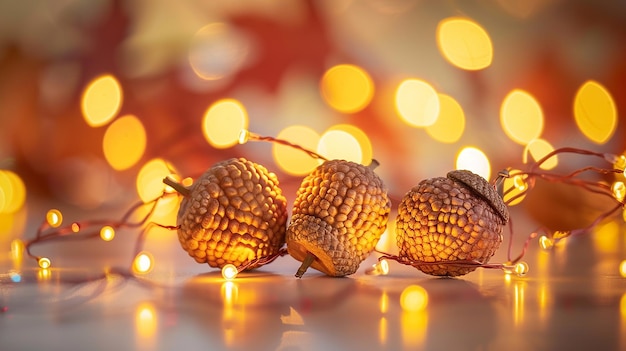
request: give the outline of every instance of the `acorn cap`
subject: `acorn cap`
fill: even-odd
[[[309,258],[313,260],[310,266],[330,276],[343,276],[355,273],[360,264],[371,252],[385,230],[390,210],[390,202],[382,181],[369,167],[345,160],[333,160],[325,162],[304,178],[296,196],[290,224],[287,230],[287,247],[290,255],[303,263]],[[299,271],[299,277],[304,271]]]
[[[242,158],[234,158],[217,163],[205,172],[189,189],[189,196],[183,197],[178,214],[178,237],[183,248],[199,263],[207,263],[213,267],[222,267],[229,263],[239,266],[254,259],[274,254],[284,245],[287,216],[286,200],[279,187],[276,175],[269,172],[265,167]]]
[[[397,243],[400,250],[399,255],[412,261],[433,262],[463,260],[487,263],[501,244],[503,227],[508,221],[508,210],[496,203],[499,196],[483,178],[468,171],[455,171],[449,173],[447,178],[439,177],[424,180],[406,194],[400,203],[396,220]],[[476,269],[476,266],[463,266],[447,264],[438,265],[428,264],[417,266],[421,271],[428,274],[442,276],[457,276],[466,274]]]

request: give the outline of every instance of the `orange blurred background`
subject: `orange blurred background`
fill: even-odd
[[[455,168],[470,168],[490,179],[505,167],[520,168],[554,148],[572,146],[620,155],[626,150],[623,112],[626,108],[626,4],[619,2],[544,0],[430,1],[407,0],[275,1],[149,1],[71,0],[32,2],[7,1],[0,3],[0,170],[0,204],[4,232],[16,229],[8,221],[33,203],[44,201],[91,211],[158,196],[163,186],[159,181],[167,174],[195,178],[215,162],[232,157],[246,157],[277,173],[291,203],[302,176],[318,164],[303,153],[278,145],[251,141],[242,145],[236,144],[240,129],[290,140],[330,158],[344,158],[368,164],[372,157],[381,162],[377,172],[385,181],[395,201],[423,178],[441,176]],[[555,167],[570,169],[586,166],[590,159],[561,157]]]

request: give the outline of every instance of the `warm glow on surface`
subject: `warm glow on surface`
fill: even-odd
[[[465,18],[453,17],[440,21],[437,28],[437,43],[440,51],[444,58],[453,65],[459,68],[467,70],[478,70],[483,69],[489,66],[493,59],[493,48],[491,40],[487,32],[480,25],[473,21]]]
[[[458,102],[453,98],[444,94],[438,94],[440,106],[439,115],[434,124],[425,127],[425,129],[432,138],[443,143],[454,143],[458,141],[464,133],[465,127],[465,116],[462,108]]]
[[[407,350],[421,350],[427,336],[429,318],[427,310],[415,311],[406,311],[406,310],[401,313],[401,331],[403,348]]]
[[[607,142],[615,132],[618,117],[615,103],[611,95],[607,89],[597,82],[593,81],[586,81],[579,89],[576,94],[574,101],[574,115],[577,126],[586,137],[593,142],[599,144],[603,144]]]
[[[126,115],[115,120],[107,129],[104,135],[103,142],[103,150],[105,158],[111,167],[116,170],[125,170],[135,165],[142,157],[146,148],[147,141],[146,132],[142,123],[138,118],[132,115]]]
[[[153,267],[153,259],[151,254],[146,252],[140,252],[135,258],[133,262],[133,271],[137,273],[147,273],[151,271]]]
[[[138,195],[143,202],[148,202],[162,196],[168,186],[163,183],[163,179],[176,173],[176,171],[170,163],[160,158],[155,158],[145,163],[140,170],[136,179],[136,187]]]
[[[360,146],[360,149],[362,153],[362,161],[358,163],[365,165],[367,165],[372,161],[373,157],[373,148],[370,140],[366,133],[357,127],[353,125],[347,124],[338,124],[340,125],[335,125],[329,128],[327,131],[339,130],[345,132],[349,134],[356,139]]]
[[[525,145],[532,140],[539,138],[543,130],[544,124],[544,117],[541,107],[534,97],[527,92],[516,89],[509,93],[505,98],[501,106],[500,113],[500,120],[503,130],[510,139],[519,144]]]
[[[302,151],[289,146],[273,143],[272,148],[272,153],[277,164],[283,171],[291,175],[300,176],[308,174],[319,165],[319,161]],[[277,136],[278,139],[286,140],[291,143],[296,144],[310,151],[316,151],[320,138],[319,134],[309,127],[298,125],[293,125],[281,130]]]
[[[531,160],[538,161],[547,156],[550,152],[554,151],[554,147],[549,143],[542,139],[536,139],[529,142],[525,147],[522,159],[524,163],[530,162],[528,157],[530,154]],[[554,155],[541,164],[540,168],[545,170],[549,170],[555,168],[558,163],[558,156]]]
[[[385,317],[381,317],[379,323],[379,341],[381,345],[385,345],[387,343],[388,333],[388,325],[387,320]]]
[[[491,173],[491,168],[490,163],[487,157],[480,149],[473,147],[466,147],[461,150],[457,156],[456,163],[456,170],[468,170],[485,178],[485,180],[489,181]]]
[[[110,226],[103,226],[100,231],[100,235],[101,239],[108,242],[109,241],[113,240],[115,236],[115,229]]]
[[[92,80],[85,89],[82,96],[81,105],[83,116],[88,125],[95,127],[103,126],[108,123],[116,116],[120,109],[122,102],[122,90],[120,84],[114,76],[110,75],[103,75]]]
[[[514,325],[519,326],[523,325],[524,320],[525,302],[525,282],[517,281],[514,286],[514,304],[513,308],[514,308],[513,314],[514,318]]]
[[[503,199],[505,203],[509,206],[517,205],[522,202],[526,195],[519,195],[522,193],[528,188],[526,181],[527,177],[526,175],[518,174],[519,170],[515,169],[511,169],[509,172],[512,176],[504,179],[503,186],[504,194]],[[513,201],[509,201],[515,197],[516,197]]]
[[[592,231],[593,247],[600,253],[605,254],[618,255],[619,253],[621,238],[623,234],[619,224],[615,221],[611,221],[609,222],[603,223],[595,227]]]
[[[381,295],[380,304],[380,310],[382,314],[384,314],[388,312],[389,306],[389,297],[386,291],[383,291]]]
[[[8,170],[0,170],[0,213],[14,213],[21,209],[24,204],[26,197],[26,190],[23,180],[15,173]]]
[[[281,323],[285,325],[304,325],[305,323],[303,318],[297,310],[290,306],[289,308],[290,312],[289,315],[281,315],[280,320],[281,318]]]
[[[15,261],[20,261],[23,259],[23,255],[25,247],[25,245],[23,241],[19,239],[15,239],[11,241],[11,258]]]
[[[45,257],[42,257],[38,259],[38,264],[40,268],[45,269],[49,268],[51,265],[51,261],[49,258]]]
[[[329,159],[338,159],[350,161],[361,164],[363,164],[363,155],[359,141],[349,133],[341,130],[329,130],[321,135],[317,148],[318,153]],[[368,165],[371,161],[371,158],[367,163]]]
[[[374,85],[372,79],[366,71],[357,66],[346,64],[331,67],[323,76],[320,83],[320,87],[323,98],[331,107],[342,113],[354,113],[358,112],[367,106],[372,99],[374,92]]]
[[[213,147],[220,148],[226,148],[231,147],[239,143],[239,139],[241,131],[248,128],[249,121],[247,112],[242,103],[234,99],[222,99],[212,104],[207,110],[204,115],[202,123],[202,130],[206,139]]]
[[[621,276],[625,278],[626,278],[626,260],[622,260],[619,266],[619,271]]]
[[[231,280],[235,279],[238,273],[239,273],[237,268],[235,265],[231,264],[227,264],[222,267],[221,272],[223,278],[227,280]]]
[[[137,308],[135,314],[135,327],[136,333],[144,347],[146,342],[154,341],[158,328],[157,317],[156,313],[155,308],[152,303],[148,302],[142,302]]]
[[[414,127],[424,127],[429,126],[435,123],[440,111],[440,107],[439,96],[433,87],[429,84],[421,80],[413,79],[407,79],[398,86],[395,97],[395,104],[396,110],[403,121]]]
[[[426,290],[422,287],[418,285],[410,285],[403,290],[400,297],[400,304],[403,310],[411,312],[415,312],[424,310],[428,304],[428,294]]]
[[[62,214],[59,210],[55,209],[50,209],[46,214],[46,221],[50,226],[54,228],[58,227],[62,224],[63,218]]]

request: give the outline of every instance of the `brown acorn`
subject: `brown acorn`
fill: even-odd
[[[509,219],[508,209],[496,189],[480,176],[466,170],[456,170],[448,173],[446,178],[440,177],[423,180],[406,194],[399,205],[396,226],[397,243],[399,248],[399,256],[416,261],[431,262],[464,260],[473,261],[483,264],[488,262],[503,241],[502,232]],[[418,269],[427,274],[438,276],[458,276],[466,274],[476,269],[476,267],[447,264],[430,265],[419,265]]]
[[[180,192],[186,195],[181,202],[177,220],[179,240],[184,250],[199,263],[207,263],[212,267],[221,267],[230,263],[238,267],[249,261],[277,253],[285,242],[287,211],[286,199],[282,194],[276,175],[260,165],[242,158],[234,158],[217,163],[211,167],[188,188]]]
[[[323,163],[303,180],[297,194],[290,223],[287,230],[287,246],[289,254],[303,264],[295,275],[300,278],[310,266],[330,276],[343,276],[355,273],[361,263],[372,251],[385,230],[390,210],[390,201],[382,181],[373,171],[374,166],[365,166],[345,160],[331,160]]]

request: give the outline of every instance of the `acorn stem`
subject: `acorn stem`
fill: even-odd
[[[167,177],[163,179],[163,183],[171,187],[179,193],[187,198],[190,194],[190,190],[181,184],[170,178],[171,177]]]
[[[307,252],[307,254],[298,270],[295,275],[295,277],[300,278],[301,278],[309,267],[314,261],[316,257],[310,252]]]
[[[372,159],[370,164],[367,167],[371,169],[372,171],[376,169],[380,164],[376,159]]]

